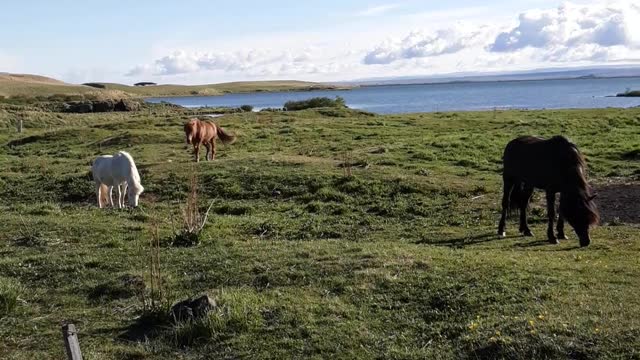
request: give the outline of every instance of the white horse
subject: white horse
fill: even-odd
[[[107,196],[108,204],[114,207],[112,193],[114,186],[116,187],[118,198],[118,208],[123,208],[125,205],[125,193],[128,197],[128,204],[133,207],[137,207],[140,194],[144,191],[137,168],[131,155],[124,151],[120,151],[114,155],[109,155],[99,156],[94,162],[92,168],[92,172],[96,187],[99,208],[103,208],[105,204],[102,203],[103,195]]]

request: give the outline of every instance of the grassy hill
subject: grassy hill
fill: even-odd
[[[107,89],[118,90],[138,96],[145,97],[174,96],[204,96],[221,95],[227,93],[261,92],[282,91],[303,91],[335,89],[334,86],[308,82],[298,81],[258,81],[256,82],[237,82],[203,85],[169,85],[141,86],[132,86],[110,83],[100,83]]]
[[[6,97],[17,96],[35,97],[38,96],[48,96],[56,94],[73,95],[80,95],[96,91],[96,89],[86,86],[69,84],[64,82],[43,76],[24,74],[16,74],[0,73],[0,96]]]
[[[58,114],[27,107],[0,105],[0,338],[0,359],[64,358],[59,324],[65,319],[75,322],[86,359],[312,358],[359,359],[632,359],[640,357],[640,230],[640,163],[638,159],[640,109],[466,112],[378,116],[341,109],[227,115],[215,121],[240,137],[233,146],[220,146],[217,161],[194,164],[184,145],[183,122],[197,112],[158,105],[133,113]],[[518,237],[516,219],[509,220],[506,240],[495,237],[501,193],[501,154],[507,142],[520,134],[568,135],[588,157],[590,178],[597,190],[603,222],[592,234],[592,246],[582,250],[569,227],[570,239],[555,247],[546,243],[544,196],[537,192],[530,211],[534,238]],[[145,190],[138,210],[97,209],[89,167],[95,156],[120,150],[130,151],[137,163]],[[201,210],[213,204],[199,247],[177,247],[170,244],[179,226],[192,174],[198,179]],[[167,306],[178,300],[208,292],[219,306],[201,322],[174,324],[167,318]],[[160,272],[151,277],[152,240],[158,232]],[[155,307],[150,305],[152,279],[160,279],[162,292]],[[16,134],[13,121],[24,118],[25,133]]]
[[[34,97],[39,96],[47,97],[55,94],[72,95],[84,95],[90,93],[102,93],[109,94],[109,91],[115,90],[123,92],[132,97],[142,97],[212,95],[220,95],[227,93],[273,91],[318,90],[336,89],[335,86],[310,82],[294,81],[273,81],[241,82],[201,85],[163,85],[139,87],[112,83],[96,83],[104,86],[105,90],[89,86],[69,84],[61,81],[41,76],[33,75],[12,74],[0,73],[0,95],[5,97],[18,96]],[[119,92],[115,94],[123,94]]]

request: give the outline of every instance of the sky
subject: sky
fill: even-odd
[[[505,0],[470,1],[384,0],[376,1],[354,0],[263,0],[208,1],[203,0],[163,1],[137,0],[121,1],[20,0],[3,3],[0,13],[0,72],[43,74],[75,84],[92,81],[130,83],[141,81],[180,84],[200,84],[221,82],[289,79],[330,82],[403,76],[420,76],[459,73],[495,72],[576,66],[640,64],[640,2],[624,0],[599,1]]]

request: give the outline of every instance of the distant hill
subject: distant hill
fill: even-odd
[[[132,86],[114,83],[99,83],[105,86],[105,89],[118,90],[142,97],[179,96],[209,96],[222,95],[226,93],[272,92],[277,91],[302,91],[325,90],[337,89],[339,86],[310,82],[287,80],[285,81],[267,81],[245,82],[235,82],[215,84],[199,85],[183,85],[163,84],[151,86]]]
[[[295,81],[270,81],[240,82],[200,85],[173,85],[135,86],[113,83],[89,83],[93,86],[71,84],[43,76],[37,75],[0,73],[0,95],[5,97],[20,96],[34,97],[39,96],[50,96],[55,94],[68,95],[84,95],[88,93],[106,96],[113,94],[118,96],[145,97],[178,96],[204,96],[221,95],[227,93],[268,92],[281,91],[299,91],[330,90],[346,87],[311,82]]]
[[[13,74],[4,72],[0,72],[0,81],[11,81],[29,83],[49,84],[58,85],[66,85],[64,82],[51,78],[39,75],[27,74]]]
[[[465,73],[456,73],[440,75],[426,76],[407,76],[399,77],[367,78],[346,82],[343,84],[364,86],[391,85],[429,84],[448,83],[479,82],[514,81],[528,81],[562,79],[590,79],[605,78],[628,77],[640,77],[640,66],[608,66],[604,67],[565,68],[553,69],[542,69],[525,71],[505,72]]]
[[[70,84],[51,78],[39,75],[0,73],[0,96],[8,97],[13,96],[26,96],[30,97],[41,96],[47,96],[55,94],[73,95],[78,94],[83,94],[97,90],[90,87]]]

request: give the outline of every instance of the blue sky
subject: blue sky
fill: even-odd
[[[146,80],[168,83],[203,83],[242,80],[293,79],[321,81],[351,80],[360,78],[423,75],[463,72],[501,71],[582,65],[633,64],[640,63],[640,6],[631,1],[579,1],[565,2],[544,0],[506,1],[500,0],[476,1],[460,0],[455,2],[406,0],[390,1],[241,1],[70,1],[22,0],[3,5],[0,14],[0,71],[44,74],[71,82],[108,81],[129,83]]]

